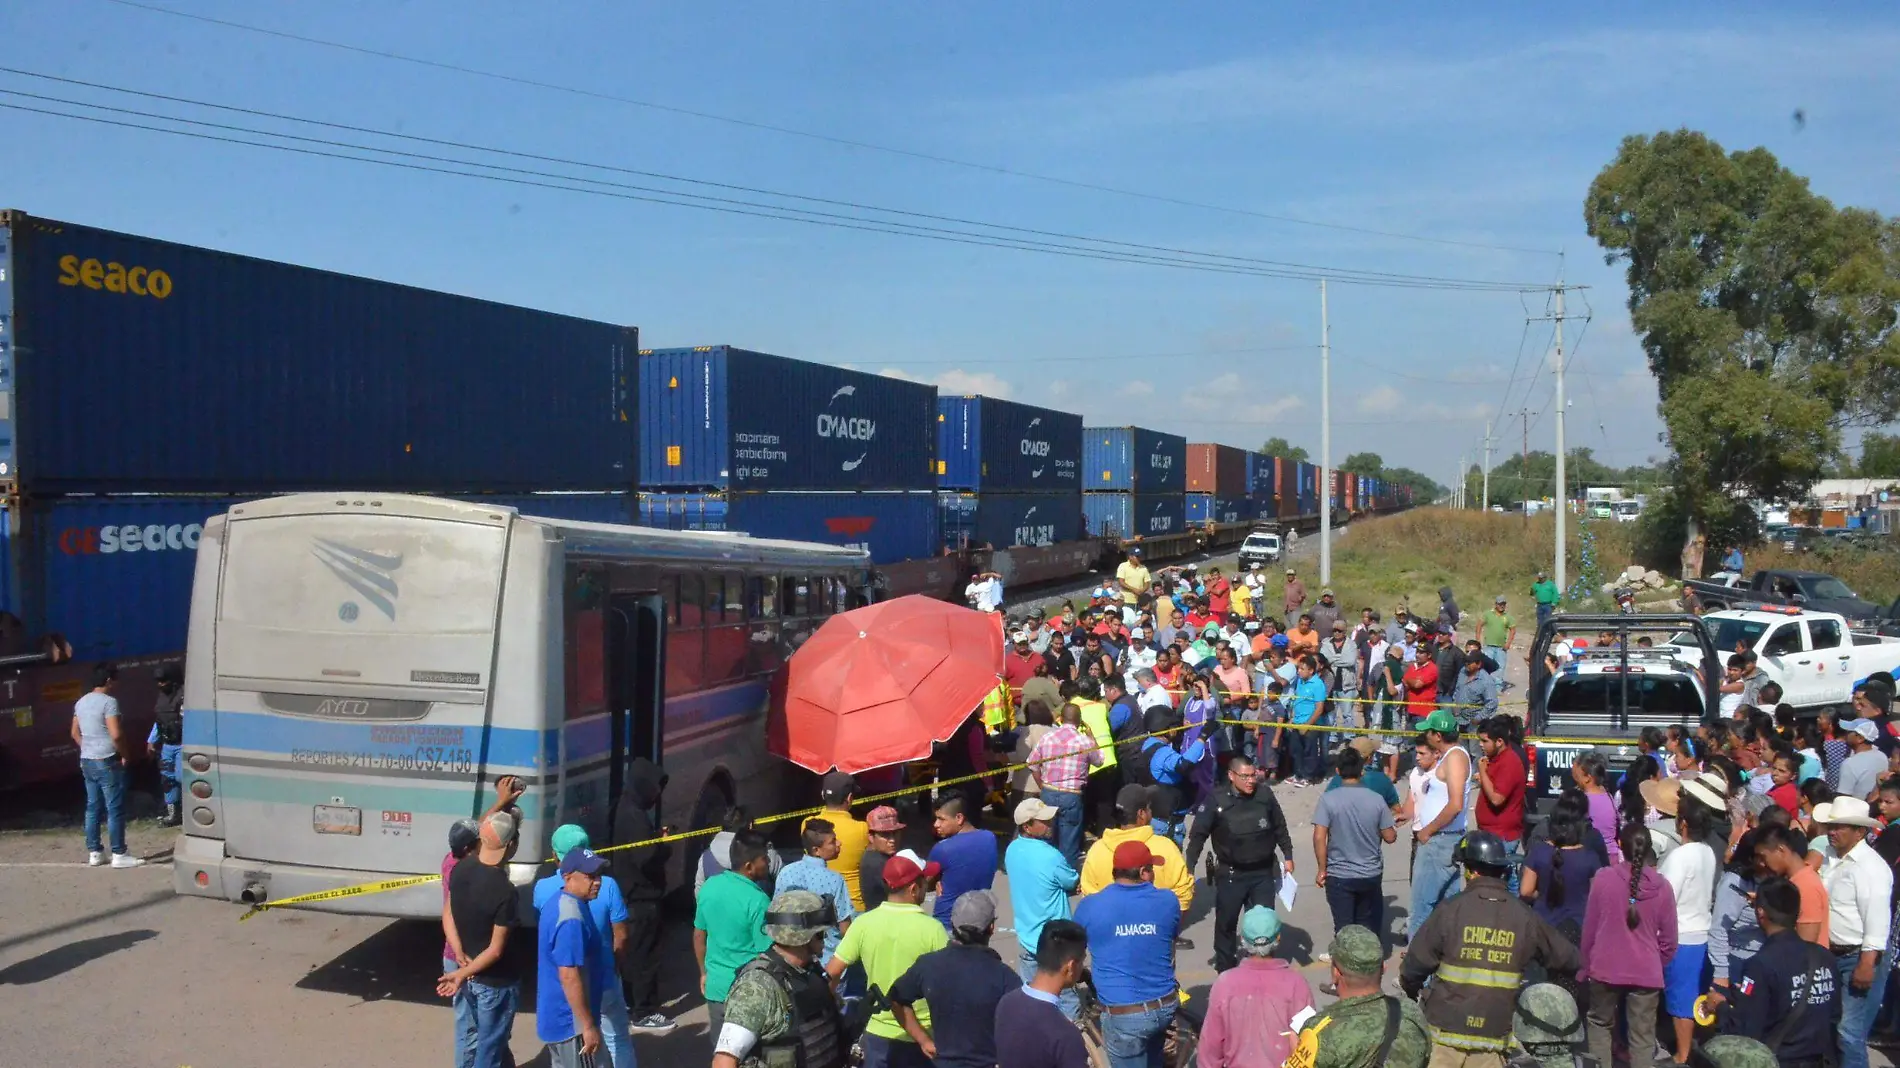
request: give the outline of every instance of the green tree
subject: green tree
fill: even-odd
[[[1445,494],[1448,489],[1430,477],[1410,468],[1401,467],[1385,469],[1379,476],[1396,486],[1409,487],[1413,492],[1415,503],[1422,505],[1427,504]]]
[[[1293,462],[1310,462],[1310,456],[1305,448],[1291,445],[1285,438],[1276,436],[1270,439],[1259,450],[1266,455],[1280,457]]]
[[[1742,522],[1746,499],[1783,500],[1800,497],[1838,453],[1842,426],[1891,422],[1900,403],[1900,336],[1894,329],[1900,302],[1900,226],[1869,211],[1836,208],[1762,148],[1729,153],[1703,134],[1682,130],[1625,138],[1616,157],[1592,182],[1584,204],[1585,223],[1612,263],[1626,264],[1630,315],[1658,384],[1667,441],[1673,451],[1666,467],[1682,522],[1680,559],[1683,575],[1699,575],[1710,529],[1733,530]]]
[[[1870,432],[1862,436],[1862,453],[1854,472],[1860,477],[1867,478],[1900,477],[1900,436]]]
[[[1383,460],[1379,454],[1370,452],[1360,452],[1348,455],[1338,468],[1341,471],[1358,475],[1364,477],[1377,478],[1381,476],[1384,470]]]

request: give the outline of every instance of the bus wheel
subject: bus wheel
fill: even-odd
[[[721,775],[708,782],[702,789],[692,809],[688,829],[696,831],[719,826],[726,812],[734,803],[734,791],[729,781]],[[690,890],[695,886],[699,865],[711,839],[712,835],[698,835],[681,841],[683,862],[683,885]]]

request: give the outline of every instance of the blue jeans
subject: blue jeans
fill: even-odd
[[[914,1042],[886,1038],[866,1033],[862,1038],[863,1068],[931,1068],[931,1062]]]
[[[1325,732],[1314,730],[1289,730],[1287,736],[1292,758],[1292,776],[1316,783],[1322,778]],[[1324,718],[1310,721],[1315,724],[1324,723]]]
[[[1044,787],[1040,796],[1044,802],[1057,809],[1055,824],[1055,845],[1072,866],[1079,868],[1085,816],[1083,794],[1051,789]]]
[[[1842,1014],[1837,1033],[1840,1050],[1839,1068],[1868,1068],[1867,1039],[1883,998],[1889,971],[1888,955],[1884,951],[1877,955],[1872,984],[1864,994],[1853,990],[1849,980],[1859,961],[1859,954],[1836,956],[1835,963],[1838,995],[1841,999]]]
[[[1059,996],[1059,1006],[1065,1017],[1074,1022],[1079,1012],[1079,997],[1072,986],[1064,989]],[[1019,976],[1026,987],[1031,983],[1037,973],[1037,964],[1032,954],[1025,950],[1020,952],[1017,968]]]
[[[168,805],[179,805],[182,795],[179,767],[182,745],[168,745],[160,746],[158,768],[163,786],[164,802]]]
[[[467,980],[453,999],[456,1032],[455,1051],[457,1068],[502,1068],[509,1056],[508,1046],[519,996],[519,984],[489,985]],[[445,960],[445,971],[454,970],[454,961]]]
[[[598,1022],[604,1045],[611,1059],[612,1068],[636,1068],[637,1063],[630,1033],[631,1020],[620,982],[616,979],[603,990]]]
[[[1171,1002],[1160,1008],[1124,1015],[1114,1015],[1104,1011],[1100,1017],[1103,1042],[1111,1068],[1164,1068],[1165,1038],[1179,1005]]]
[[[1434,908],[1459,891],[1461,879],[1454,853],[1463,831],[1440,830],[1417,848],[1412,877],[1411,913],[1407,923],[1408,938],[1415,937]]]
[[[1540,630],[1544,623],[1554,612],[1554,605],[1546,605],[1541,603],[1536,606],[1536,617]]]
[[[85,831],[88,852],[101,852],[100,822],[103,815],[108,827],[111,851],[115,855],[126,854],[124,803],[126,773],[123,761],[116,756],[108,759],[81,759],[80,764],[86,790]]]
[[[1483,646],[1483,654],[1499,665],[1498,678],[1502,683],[1502,677],[1507,667],[1506,660],[1506,650],[1502,647],[1490,646]]]
[[[1518,895],[1520,887],[1520,877],[1522,862],[1521,848],[1522,842],[1514,840],[1504,842],[1507,855],[1511,861],[1507,876],[1507,884],[1509,891],[1514,898]]]

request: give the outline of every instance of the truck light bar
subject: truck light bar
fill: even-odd
[[[1755,611],[1792,616],[1799,616],[1804,612],[1800,607],[1787,605],[1771,604],[1756,602],[1739,602],[1734,607],[1738,610]]]

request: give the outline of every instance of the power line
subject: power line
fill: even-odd
[[[950,166],[1113,195],[1323,229],[1441,245],[1537,255],[1560,255],[1549,250],[1412,234],[1307,219],[1144,192],[966,160],[688,108],[419,57],[182,11],[130,0],[106,0],[119,6],[356,54],[640,108]]]
[[[630,173],[689,184],[742,188],[764,195],[1003,231],[1003,235],[937,227],[895,219],[881,219],[674,190],[314,137],[4,89],[0,94],[91,110],[301,143],[503,173],[483,174],[300,148],[301,153],[552,188],[712,210],[747,208],[730,213],[839,225],[844,228],[929,237],[1027,251],[1040,251],[1099,259],[1309,281],[1325,277],[1348,284],[1397,288],[1499,291],[1519,288],[1516,283],[1331,268],[1099,238],[782,193],[524,153],[315,120],[84,82],[87,87],[330,128],[341,128],[370,135],[622,173]],[[290,152],[289,146],[16,105],[0,105],[59,117]],[[624,195],[546,182],[577,183],[648,195]],[[66,79],[1,67],[3,72],[72,83]],[[508,174],[546,181],[521,181]]]

